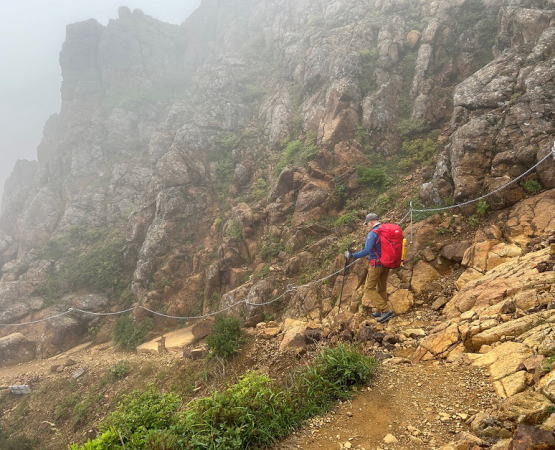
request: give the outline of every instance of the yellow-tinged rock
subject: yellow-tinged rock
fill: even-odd
[[[417,45],[420,40],[421,36],[421,32],[417,30],[412,30],[407,33],[406,38],[407,44],[412,48],[413,48]]]
[[[481,278],[483,275],[483,273],[473,268],[467,268],[459,277],[456,281],[455,285],[459,291],[460,290],[471,281]]]
[[[440,278],[441,276],[437,270],[432,266],[421,260],[415,264],[413,269],[411,281],[411,287],[414,293],[418,293],[422,292],[425,288],[429,287],[430,283]]]
[[[399,289],[389,296],[389,301],[393,309],[396,314],[403,314],[407,312],[411,309],[414,304],[414,297],[412,293],[407,289]]]
[[[494,382],[494,386],[498,395],[503,398],[510,397],[522,391],[526,388],[527,384],[526,371],[518,371],[510,375]]]

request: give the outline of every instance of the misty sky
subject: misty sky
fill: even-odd
[[[0,0],[0,184],[0,197],[4,183],[17,159],[36,159],[36,148],[40,140],[44,123],[51,114],[59,111],[61,78],[58,56],[65,37],[65,28],[67,24],[93,18],[105,25],[110,18],[116,18],[118,8],[123,5],[133,8],[140,8],[144,13],[164,21],[178,24],[183,22],[199,4],[201,0]]]

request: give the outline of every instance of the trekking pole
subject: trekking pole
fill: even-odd
[[[343,278],[340,290],[340,295],[338,301],[338,314],[340,311],[341,303],[343,290],[344,288],[345,281],[347,277],[347,271],[350,259],[350,258],[345,257],[345,261],[343,271]],[[354,242],[353,242],[349,245],[348,250],[349,254],[352,253],[352,248],[354,244]]]

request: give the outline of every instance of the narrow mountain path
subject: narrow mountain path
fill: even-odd
[[[327,415],[313,419],[307,426],[276,446],[276,450],[302,449],[307,450],[334,450],[345,448],[373,450],[378,449],[433,449],[453,440],[455,434],[468,429],[466,422],[476,412],[493,407],[497,404],[498,399],[485,373],[471,366],[437,362],[430,363],[394,365],[382,364],[372,385],[355,395],[352,400],[342,403]],[[397,442],[385,443],[384,438],[391,434]]]

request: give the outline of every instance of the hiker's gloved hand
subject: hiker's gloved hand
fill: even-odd
[[[348,250],[346,250],[344,254],[345,259],[350,259],[352,256],[350,251]]]

